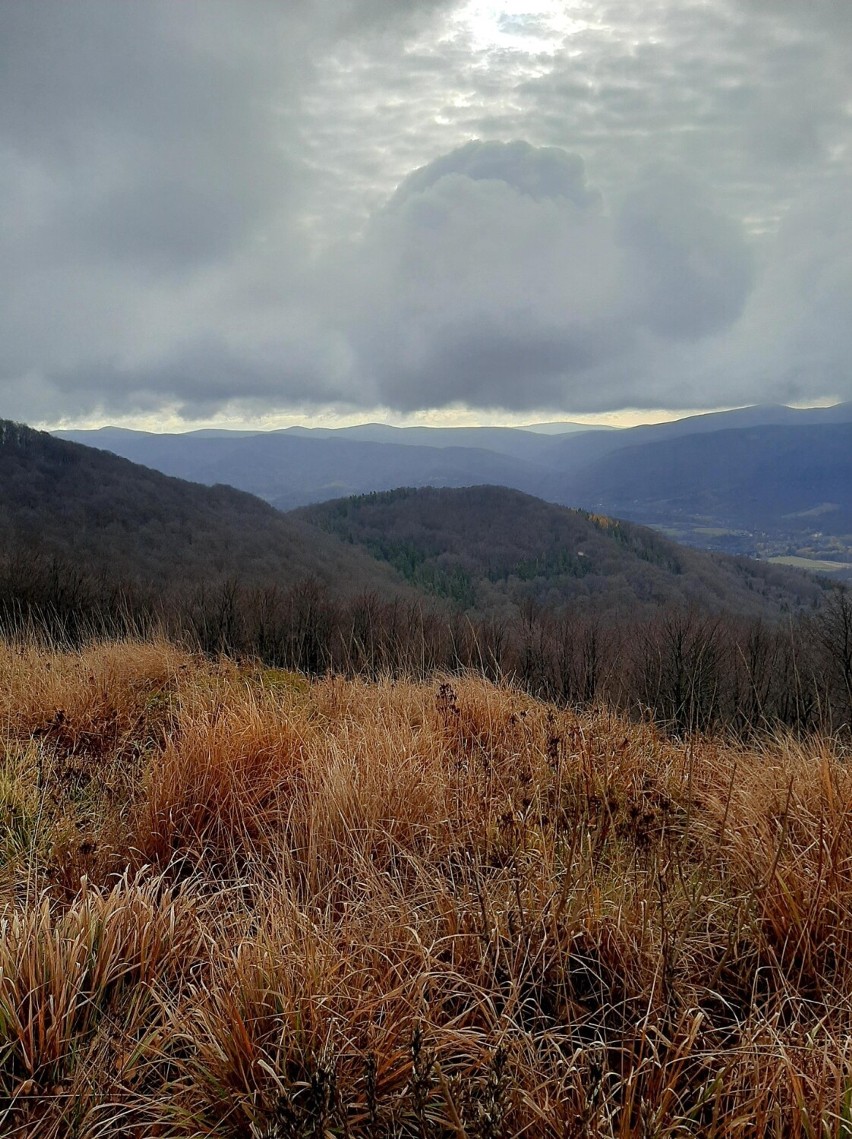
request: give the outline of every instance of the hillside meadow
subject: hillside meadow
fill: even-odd
[[[848,1137],[852,1132],[852,782],[847,753],[829,738],[773,737],[747,747],[707,737],[666,738],[658,728],[593,708],[578,713],[471,675],[417,682],[306,677],[250,662],[207,658],[152,640],[100,643],[67,652],[20,641],[0,645],[2,855],[0,859],[0,1131],[4,1136],[271,1139],[298,1136]]]

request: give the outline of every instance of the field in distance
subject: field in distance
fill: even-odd
[[[852,579],[852,563],[836,561],[831,561],[824,559],[803,557],[794,555],[769,557],[767,560],[773,564],[784,565],[816,573],[835,575],[841,579]]]

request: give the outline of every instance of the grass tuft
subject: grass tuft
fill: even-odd
[[[852,1136],[852,773],[831,739],[769,738],[748,746],[700,736],[679,743],[603,710],[574,713],[479,679],[447,676],[428,683],[302,678],[244,663],[196,658],[164,642],[126,642],[66,653],[20,644],[0,647],[2,734],[0,749],[0,1134],[101,1139],[111,1135],[280,1139],[290,1136],[603,1136],[609,1139],[754,1136]]]

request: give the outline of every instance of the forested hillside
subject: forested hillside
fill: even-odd
[[[442,445],[419,445],[399,443],[395,434],[380,433],[381,441],[343,432],[267,432],[250,435],[152,434],[108,429],[102,431],[73,433],[74,438],[93,447],[101,447],[177,477],[208,484],[227,483],[259,496],[283,510],[338,497],[407,485],[463,486],[482,482],[521,487],[538,493],[548,485],[548,471],[526,458],[471,445],[472,432],[462,433],[466,445],[447,445],[446,434]],[[518,451],[537,448],[541,438],[529,433],[508,431],[505,435],[528,437],[532,442]]]
[[[331,673],[404,676],[473,669],[494,678],[510,676],[531,692],[580,707],[604,702],[630,716],[650,716],[673,732],[720,727],[744,735],[776,724],[800,732],[844,729],[852,713],[852,608],[848,595],[790,571],[687,551],[640,527],[570,511],[500,488],[405,492],[328,505],[317,512],[339,531],[329,534],[307,519],[282,516],[266,504],[229,488],[192,486],[99,452],[6,424],[0,445],[0,630],[8,636],[46,636],[71,645],[99,636],[158,632],[210,653],[223,652],[315,676]]]
[[[777,554],[801,552],[849,561],[852,550],[852,423],[832,423],[816,425],[762,426],[675,437],[622,448],[588,465],[576,481],[577,500],[605,506],[615,513],[657,524],[698,543],[713,541],[719,548],[754,550]]]
[[[330,502],[296,512],[296,516],[312,522],[393,566],[411,582],[478,612],[515,610],[526,602],[556,608],[568,602],[590,612],[630,615],[638,610],[690,604],[703,611],[770,615],[798,610],[819,600],[822,587],[802,574],[756,562],[713,555],[676,545],[650,529],[604,516],[568,509],[501,487],[472,487],[461,489],[404,489]]]
[[[176,476],[210,484],[225,482],[263,497],[281,509],[403,486],[459,487],[488,484],[511,487],[555,503],[649,524],[690,545],[751,556],[810,559],[814,567],[852,576],[852,476],[848,457],[852,450],[852,403],[825,407],[756,406],[619,430],[541,432],[505,427],[453,428],[409,427],[369,424],[337,429],[297,428],[268,432],[196,432],[168,435],[109,428],[65,433],[77,441],[103,448]]]
[[[237,588],[284,592],[310,579],[334,596],[350,596],[369,589],[390,597],[407,592],[398,575],[361,552],[294,518],[285,517],[263,501],[226,486],[206,487],[174,479],[105,452],[67,442],[20,425],[0,421],[0,604],[62,612],[73,622],[95,612],[118,614],[127,608],[149,613],[171,603],[184,606],[191,597],[221,611]]]

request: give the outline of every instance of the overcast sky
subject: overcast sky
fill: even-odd
[[[852,2],[837,0],[262,0],[0,0],[0,417],[52,425],[123,423],[155,426],[406,417],[403,421],[518,421],[621,411],[852,399]]]

